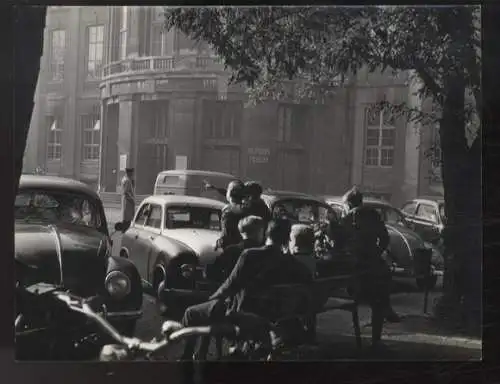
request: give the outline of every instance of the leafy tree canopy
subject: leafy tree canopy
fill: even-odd
[[[311,97],[319,92],[329,93],[364,67],[371,71],[409,71],[411,79],[418,81],[417,92],[422,99],[432,99],[435,107],[430,115],[405,104],[379,106],[392,108],[397,114],[404,114],[411,120],[437,120],[445,99],[447,79],[450,75],[458,75],[463,79],[471,95],[465,109],[467,121],[473,121],[473,114],[481,108],[480,85],[480,7],[411,7],[380,6],[374,7],[234,7],[193,8],[166,7],[166,28],[177,28],[194,40],[206,40],[231,72],[231,83],[247,83],[252,100],[282,97],[286,91],[287,80],[299,80],[294,96],[300,98]]]

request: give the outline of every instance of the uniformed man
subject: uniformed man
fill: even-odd
[[[345,250],[355,258],[356,270],[359,278],[356,293],[360,299],[366,300],[371,307],[372,313],[372,346],[379,348],[384,319],[393,322],[399,321],[399,317],[392,309],[390,302],[391,274],[386,261],[389,238],[387,228],[376,210],[363,204],[363,194],[354,186],[344,197],[344,201],[350,209],[342,221],[345,231]]]
[[[135,192],[134,169],[132,168],[126,168],[126,173],[121,182],[121,195],[122,217],[122,221],[123,227],[122,232],[124,232],[129,228],[134,216],[135,212]]]

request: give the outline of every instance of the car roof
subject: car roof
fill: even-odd
[[[392,207],[392,206],[389,202],[371,197],[363,197],[363,203],[366,204],[383,206]],[[323,197],[327,203],[338,203],[343,204],[343,196],[325,196]]]
[[[279,190],[275,190],[267,189],[262,194],[263,197],[267,197],[273,200],[284,199],[288,199],[295,198],[314,201],[324,204],[326,203],[324,199],[311,195],[305,193],[290,191]]]
[[[424,202],[431,202],[440,204],[444,204],[444,202],[445,202],[443,197],[435,196],[423,196],[410,200],[411,201],[419,203]]]
[[[200,170],[191,170],[187,169],[189,170],[168,170],[162,171],[161,170],[160,175],[189,175],[210,176],[215,176],[228,178],[237,179],[237,177],[233,175],[225,173],[212,171]]]
[[[57,189],[90,195],[99,201],[100,199],[98,193],[84,183],[76,180],[56,176],[38,175],[33,175],[25,174],[20,177],[19,189]]]
[[[222,209],[225,205],[225,204],[217,200],[194,196],[178,195],[152,195],[147,197],[143,200],[143,204],[145,202],[162,205],[165,204],[170,205],[170,204],[174,205],[178,204],[181,205],[200,206],[212,208],[217,209]]]

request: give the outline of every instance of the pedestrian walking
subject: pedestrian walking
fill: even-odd
[[[121,196],[122,218],[122,232],[124,233],[129,228],[134,216],[135,212],[135,191],[134,168],[126,168],[126,173],[121,182]]]

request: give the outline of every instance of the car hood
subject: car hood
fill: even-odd
[[[66,226],[50,225],[16,224],[15,233],[15,257],[18,265],[23,265],[17,277],[23,284],[31,284],[43,282],[62,285],[74,293],[84,296],[96,294],[103,286],[106,271],[107,261],[104,250],[107,245],[106,236],[95,229],[91,228],[70,225]]]
[[[220,232],[202,229],[173,229],[166,231],[165,236],[183,244],[187,248],[191,249],[199,258],[200,264],[204,265],[212,263],[221,251],[219,250],[215,251],[215,245],[217,240],[220,236]]]

